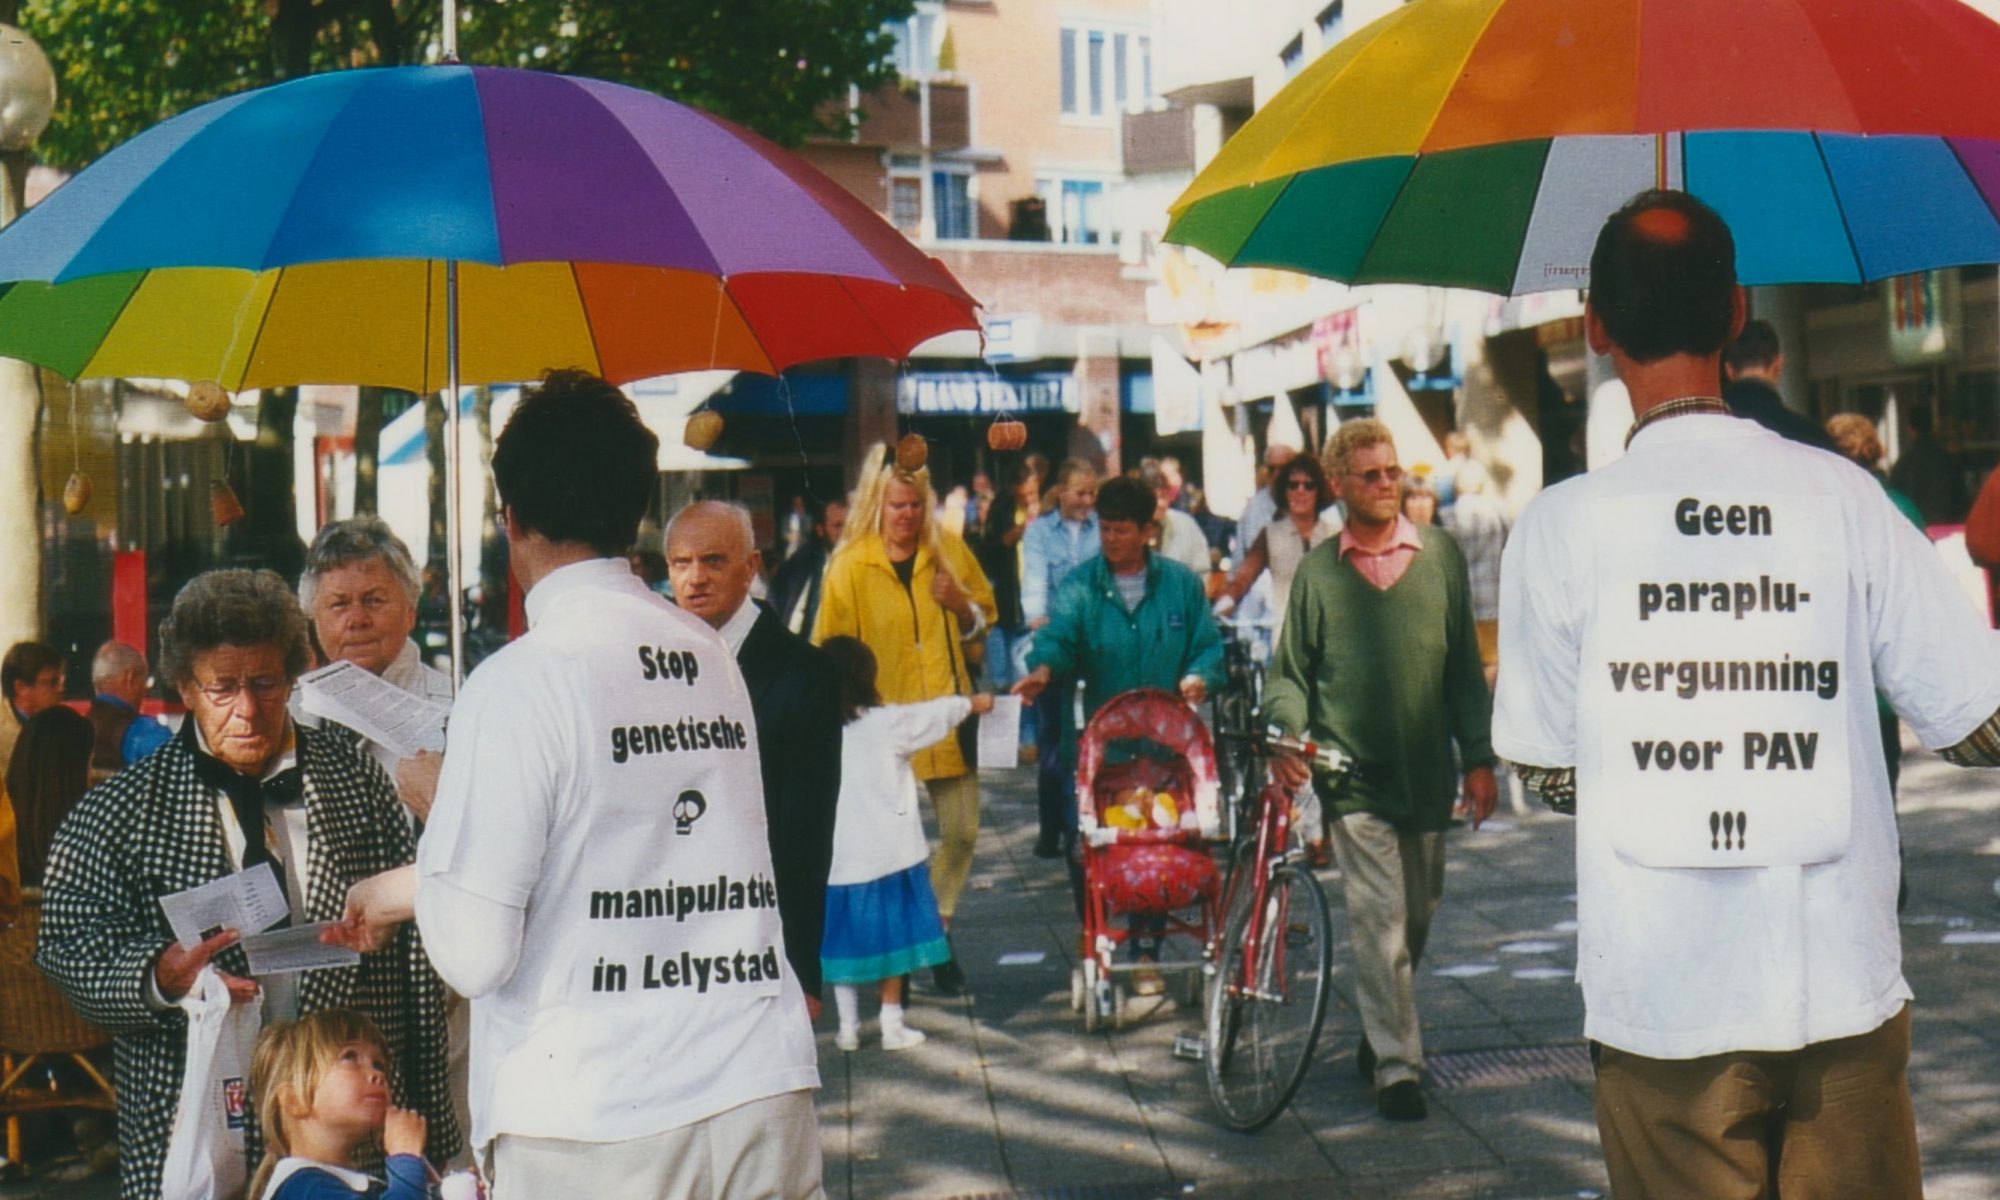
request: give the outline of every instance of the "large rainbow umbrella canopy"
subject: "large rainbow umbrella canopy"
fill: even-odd
[[[1293,80],[1243,127],[1173,205],[1168,240],[1198,247],[1227,264],[1289,268],[1353,283],[1420,282],[1519,294],[1585,285],[1590,247],[1604,218],[1635,193],[1654,186],[1681,187],[1713,205],[1733,226],[1745,283],[1857,282],[1954,264],[2000,261],[2000,25],[1955,0],[1415,0],[1346,38]]]
[[[630,87],[538,72],[453,65],[336,72],[227,97],[182,114],[116,148],[0,234],[0,353],[39,363],[72,378],[132,375],[215,380],[232,389],[314,382],[438,389],[446,381],[445,262],[460,263],[460,379],[467,383],[531,380],[550,367],[580,366],[618,382],[690,369],[727,368],[773,373],[799,361],[856,354],[896,358],[942,331],[976,328],[975,303],[949,274],[859,201],[793,155],[729,123]]]

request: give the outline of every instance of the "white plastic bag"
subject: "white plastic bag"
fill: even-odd
[[[249,1113],[248,1084],[252,1054],[260,1025],[260,1006],[255,1003],[232,1005],[227,988],[213,965],[204,966],[181,1004],[189,1016],[185,1068],[162,1179],[161,1200],[235,1200],[243,1195],[248,1179],[245,1139]]]

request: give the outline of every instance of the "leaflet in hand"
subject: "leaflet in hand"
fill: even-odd
[[[250,974],[257,977],[357,964],[360,960],[360,954],[351,948],[323,943],[319,936],[336,922],[326,921],[276,930],[243,939],[242,947],[246,954]]]
[[[236,930],[246,938],[270,928],[289,915],[289,905],[270,865],[261,862],[243,871],[225,876],[198,887],[162,897],[159,902],[180,946],[189,950],[224,928]]]
[[[977,757],[979,767],[987,769],[1013,768],[1019,764],[1019,739],[1022,699],[1014,695],[995,695],[992,710],[980,717],[977,729]]]
[[[407,692],[349,661],[340,661],[300,677],[301,705],[307,713],[344,725],[403,758],[422,750],[442,751],[449,705]]]

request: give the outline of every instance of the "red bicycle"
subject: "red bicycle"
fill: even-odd
[[[1230,869],[1224,886],[1223,933],[1208,949],[1204,969],[1207,975],[1203,1053],[1211,1098],[1225,1126],[1245,1133],[1266,1127],[1289,1103],[1308,1071],[1327,1011],[1334,937],[1329,909],[1321,886],[1292,843],[1293,793],[1273,782],[1257,794],[1255,822],[1246,822],[1231,852]],[[1340,750],[1290,738],[1273,730],[1260,734],[1220,733],[1217,739],[1248,743],[1259,754],[1287,753],[1306,758],[1337,786],[1354,772],[1354,761]]]

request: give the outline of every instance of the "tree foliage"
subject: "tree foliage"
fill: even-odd
[[[469,63],[545,69],[627,83],[737,121],[789,145],[827,129],[829,106],[856,84],[865,91],[893,77],[887,23],[909,15],[914,0],[465,0],[460,6],[460,58]],[[441,19],[440,0],[21,0],[18,23],[39,41],[57,67],[61,93],[56,119],[36,147],[43,160],[73,169],[167,117],[219,96],[316,71],[436,61]]]

